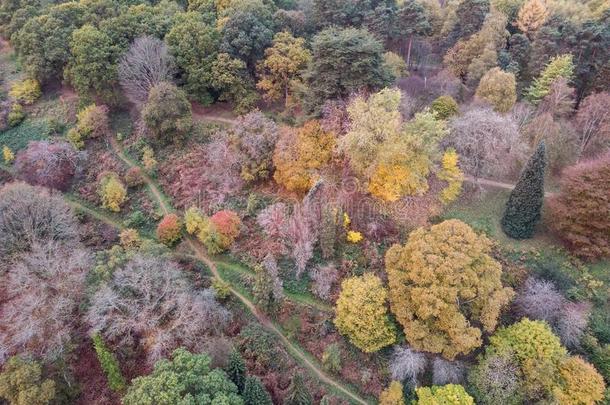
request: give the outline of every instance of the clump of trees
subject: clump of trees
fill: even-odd
[[[28,144],[27,148],[20,151],[17,155],[14,164],[14,168],[18,176],[18,178],[33,185],[37,185],[64,191],[70,186],[72,180],[79,169],[79,165],[83,158],[83,154],[77,152],[68,142],[33,141]]]
[[[160,82],[150,89],[147,100],[141,111],[142,119],[148,130],[157,142],[166,143],[183,139],[190,131],[192,127],[192,115],[191,106],[184,92],[171,83],[165,82]]]
[[[56,386],[54,381],[50,379],[44,379],[42,376],[42,368],[40,364],[34,361],[17,356],[12,357],[4,364],[3,371],[0,375],[0,397],[11,404],[18,405],[46,405],[50,403],[55,399],[56,393]]]

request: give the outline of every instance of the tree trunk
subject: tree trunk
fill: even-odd
[[[413,35],[410,35],[408,44],[407,57],[407,66],[410,70],[411,65],[410,61],[411,57],[411,51],[412,47]]]

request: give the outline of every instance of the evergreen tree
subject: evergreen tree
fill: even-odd
[[[546,163],[545,147],[544,142],[541,142],[527,164],[510,196],[501,222],[504,232],[511,237],[517,239],[522,239],[529,238],[533,235],[535,226],[541,217],[541,212],[544,196],[544,175]]]
[[[230,354],[226,371],[231,381],[237,386],[240,393],[244,392],[244,388],[246,376],[246,365],[242,357],[239,352],[235,349],[233,349]]]
[[[273,405],[272,399],[269,394],[266,390],[259,378],[250,376],[246,377],[244,389],[242,395],[244,401],[244,405]]]
[[[291,383],[288,389],[288,393],[285,399],[285,403],[288,405],[311,405],[313,402],[311,395],[306,387],[302,378],[299,374],[294,375]]]

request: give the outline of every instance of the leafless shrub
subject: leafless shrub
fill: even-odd
[[[288,211],[287,206],[283,203],[276,203],[267,207],[260,212],[257,217],[257,223],[263,230],[268,237],[275,238],[280,236],[285,229],[288,218]]]
[[[78,323],[78,308],[84,295],[84,285],[86,274],[92,264],[91,256],[87,251],[77,247],[61,245],[55,241],[43,244],[35,244],[30,252],[24,254],[9,270],[4,280],[8,299],[1,308],[0,325],[0,364],[8,355],[25,352],[51,361],[62,355],[68,348],[75,328]]]
[[[451,133],[446,142],[449,146],[453,146],[457,151],[460,157],[460,164],[468,173],[476,178],[485,176],[498,177],[515,171],[528,153],[519,137],[519,133],[516,124],[510,117],[501,115],[490,109],[482,108],[474,108],[455,118],[450,123]]]
[[[556,330],[563,344],[569,348],[576,348],[578,347],[587,327],[590,313],[590,305],[586,303],[578,303],[568,302],[563,307],[558,317],[557,322]]]
[[[392,355],[389,366],[389,370],[393,380],[407,382],[413,386],[417,386],[417,377],[424,372],[427,365],[427,360],[424,354],[413,350],[405,346],[396,346]]]
[[[272,282],[272,286],[273,296],[274,301],[279,302],[284,298],[283,289],[283,283],[279,276],[279,269],[276,261],[274,256],[268,253],[261,264],[269,276]]]
[[[173,58],[164,42],[152,36],[145,36],[136,39],[131,45],[129,49],[122,57],[119,63],[118,73],[120,83],[124,90],[127,98],[138,107],[145,103],[148,97],[149,90],[157,84],[161,82],[171,81],[173,76],[174,64]]]
[[[519,367],[511,353],[507,352],[497,354],[486,357],[477,365],[471,369],[468,376],[468,380],[473,390],[477,403],[490,404],[498,404],[519,403],[523,395],[523,390]]]
[[[93,331],[101,333],[105,339],[127,346],[139,343],[147,350],[148,360],[152,363],[158,359],[167,355],[177,347],[184,346],[192,350],[201,350],[206,341],[207,336],[220,333],[230,319],[230,313],[217,302],[211,289],[195,291],[174,262],[164,259],[138,255],[121,268],[115,271],[112,278],[95,293],[87,317]]]
[[[512,109],[510,113],[511,118],[517,125],[520,132],[526,124],[527,125],[536,114],[536,109],[530,104],[524,101],[520,101],[515,104]]]
[[[288,220],[284,235],[287,241],[296,266],[296,275],[298,279],[305,270],[308,262],[312,258],[314,245],[317,239],[317,235],[311,223],[308,210],[304,207],[300,205],[296,205],[291,216]]]
[[[24,183],[12,183],[0,188],[0,257],[10,254],[26,251],[35,243],[43,243],[49,241],[62,241],[71,242],[76,241],[78,236],[76,220],[70,208],[60,196],[40,187],[31,186]]]
[[[559,291],[555,287],[552,282],[542,280],[538,280],[534,278],[529,278],[526,282],[524,286],[515,299],[514,303],[519,314],[532,319],[543,320],[553,325],[560,311],[565,303],[565,299]]]
[[[339,273],[335,265],[331,264],[317,266],[311,271],[310,276],[313,281],[311,288],[313,293],[320,298],[324,300],[330,299],[330,294],[332,287],[339,279]]]
[[[466,368],[463,362],[457,361],[449,361],[440,357],[436,357],[433,361],[432,370],[433,374],[432,379],[434,385],[457,384],[462,384],[465,376]]]

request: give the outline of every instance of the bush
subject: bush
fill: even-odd
[[[431,109],[435,114],[436,118],[442,120],[446,120],[451,117],[458,114],[459,108],[458,104],[453,97],[447,95],[443,95],[434,100],[431,105]]]
[[[427,360],[425,354],[420,352],[415,351],[407,347],[395,346],[389,365],[389,369],[392,379],[398,381],[406,381],[411,386],[417,386],[417,378],[425,371],[427,364]]]
[[[20,151],[17,155],[14,168],[18,178],[27,182],[33,185],[38,185],[63,191],[68,189],[72,180],[76,173],[82,156],[67,142],[32,141],[28,145],[26,149]]]
[[[158,225],[156,232],[158,240],[168,246],[174,245],[181,237],[181,232],[182,226],[181,222],[179,218],[176,214],[166,214]]]
[[[106,375],[110,389],[116,392],[124,391],[126,385],[125,380],[122,375],[118,362],[116,358],[111,351],[109,351],[99,334],[94,334],[92,338],[93,344],[101,367]]]
[[[114,212],[120,212],[121,206],[127,199],[127,191],[116,173],[108,173],[100,179],[98,192],[102,201],[102,207]]]
[[[339,345],[336,343],[332,343],[326,347],[322,356],[322,363],[325,370],[332,373],[339,373],[341,370],[341,351]]]
[[[144,179],[142,175],[142,170],[138,167],[134,166],[129,168],[126,172],[124,177],[126,183],[128,187],[136,187],[144,184]]]
[[[163,143],[167,143],[173,140],[184,138],[191,129],[192,125],[192,117],[191,106],[184,92],[171,83],[165,82],[161,82],[150,89],[147,101],[143,108],[141,113],[142,119],[148,129],[155,139]]]
[[[137,230],[132,228],[128,228],[123,230],[119,235],[120,241],[121,246],[126,250],[133,249],[137,249],[141,244],[141,239]]]
[[[9,147],[5,145],[2,150],[3,158],[5,164],[10,165],[13,161],[15,158],[15,156],[13,152]]]
[[[198,239],[205,245],[210,254],[217,254],[229,248],[239,234],[241,226],[241,221],[239,217],[235,212],[227,210],[223,210],[216,213],[208,219],[203,218],[197,232]]]
[[[8,115],[7,120],[9,127],[14,127],[21,123],[25,118],[26,114],[23,108],[20,104],[15,103],[11,105],[11,109]]]
[[[414,404],[419,405],[433,405],[440,404],[463,405],[474,405],[474,400],[465,390],[461,385],[450,384],[443,386],[437,386],[417,388],[416,392],[418,399]]]
[[[20,103],[27,105],[31,105],[41,96],[41,92],[40,85],[36,80],[31,79],[27,79],[22,81],[14,83],[9,92],[9,96],[13,99]]]
[[[379,397],[379,405],[404,405],[405,403],[403,392],[403,387],[401,383],[397,381],[392,381],[389,386],[389,387],[382,391]]]
[[[92,104],[80,111],[77,115],[77,128],[78,130],[84,138],[95,138],[107,135],[110,131],[108,117],[108,107],[104,105],[98,105]]]
[[[0,397],[8,401],[12,405],[48,405],[54,400],[56,392],[55,386],[55,382],[49,379],[43,380],[41,366],[36,362],[15,356],[9,359],[6,363],[0,376]]]

